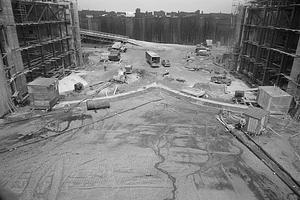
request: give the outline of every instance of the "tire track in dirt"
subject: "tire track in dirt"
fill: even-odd
[[[171,181],[173,189],[172,188],[171,194],[172,192],[172,196],[173,197],[164,199],[165,200],[175,200],[176,198],[176,193],[177,189],[176,182],[176,178],[173,176],[167,171],[159,167],[162,163],[164,163],[166,159],[161,153],[161,148],[165,146],[168,142],[168,140],[164,145],[160,146],[160,144],[161,142],[164,137],[164,133],[159,139],[157,143],[157,145],[152,145],[155,147],[152,147],[152,148],[154,152],[160,159],[160,161],[156,163],[155,162],[154,168],[166,175],[167,175],[168,179]],[[165,132],[170,128],[168,127]]]
[[[48,173],[53,167],[57,161],[57,159],[53,158],[55,159],[48,160],[48,163],[43,163],[36,168],[37,169],[32,170],[33,173],[31,175],[28,181],[28,183],[22,195],[22,198],[20,199],[32,199],[40,182]]]
[[[60,188],[61,188],[61,184],[63,179],[64,169],[64,157],[62,157],[57,163],[57,164],[54,170],[53,178],[51,184],[51,186],[48,197],[49,200],[56,200],[59,194]]]
[[[159,165],[165,162],[165,158],[160,152],[160,147],[157,147],[157,151],[156,153],[159,157],[161,160],[159,162],[155,163],[154,167],[159,171],[167,175],[169,179],[172,183],[172,188],[173,186],[172,193],[172,197],[170,198],[164,199],[167,200],[175,200],[176,198],[176,193],[177,189],[176,182],[176,178],[172,176],[169,172],[159,167]]]

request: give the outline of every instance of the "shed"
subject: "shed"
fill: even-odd
[[[273,114],[287,114],[290,108],[290,107],[293,97],[289,94],[277,87],[271,86],[262,86],[260,87],[259,88],[259,92],[257,100],[258,103],[264,110],[269,112]]]
[[[29,83],[28,84],[28,91],[30,96],[31,104],[34,108],[39,109],[51,109],[57,102],[59,98],[58,80],[54,78],[38,78],[33,81]]]
[[[246,123],[244,129],[246,131],[251,134],[255,134],[256,135],[260,134],[266,125],[268,121],[268,115],[269,113],[262,109],[254,107],[250,107],[244,114],[245,115]]]

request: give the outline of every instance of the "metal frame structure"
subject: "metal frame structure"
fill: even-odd
[[[300,79],[295,78],[291,75],[293,67],[297,67],[294,63],[300,56],[297,52],[297,48],[300,48],[298,44],[300,32],[300,0],[257,0],[250,2],[246,9],[246,13],[243,22],[242,41],[240,55],[239,72],[243,73],[253,81],[259,85],[276,85],[287,91],[298,98],[300,98],[297,91],[288,91],[291,90],[290,84],[294,84],[293,90],[300,90]]]
[[[44,77],[62,77],[65,73],[66,69],[82,65],[82,59],[79,28],[78,14],[76,2],[55,0],[1,0],[4,4],[2,16],[0,12],[0,35],[1,33],[0,47],[5,73],[12,97],[19,97],[20,89],[22,86],[23,92],[21,93],[26,93],[26,82],[32,81],[39,76]],[[10,22],[5,22],[6,17]],[[19,56],[14,61],[15,55]]]
[[[71,59],[71,55],[73,52],[70,47],[71,31],[70,27],[71,23],[70,16],[67,15],[68,5],[64,4],[48,2],[24,1],[13,1],[12,5],[20,47],[16,50],[21,52],[23,60],[25,73],[28,81],[32,81],[39,76],[49,77],[62,75],[64,68],[72,65]]]

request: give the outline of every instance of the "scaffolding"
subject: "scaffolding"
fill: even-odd
[[[242,27],[242,36],[239,67],[239,72],[243,73],[253,81],[259,85],[276,85],[299,99],[300,75],[292,74],[293,68],[298,67],[297,63],[299,59],[299,43],[298,45],[300,30],[300,0],[257,0],[255,1],[250,1],[246,7],[246,11]]]
[[[16,26],[20,47],[14,50],[21,51],[24,65],[24,74],[26,74],[27,81],[31,81],[39,76],[48,77],[58,77],[63,75],[64,69],[72,65],[71,59],[72,51],[70,47],[71,34],[71,20],[67,13],[69,8],[67,4],[55,3],[56,2],[26,1],[13,1],[12,5]]]
[[[30,82],[39,77],[54,77],[58,78],[64,76],[66,71],[71,68],[81,65],[81,44],[79,29],[78,17],[73,15],[78,15],[76,2],[55,0],[1,0],[4,5],[0,15],[1,22],[0,27],[0,49],[2,61],[6,79],[10,89],[11,97],[21,99],[26,98],[26,82]]]

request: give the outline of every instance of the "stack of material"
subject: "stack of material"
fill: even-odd
[[[32,82],[28,84],[28,90],[30,95],[31,105],[36,109],[43,109],[48,110],[52,108],[57,102],[59,97],[58,82],[58,80],[54,78],[37,78]]]
[[[287,114],[290,108],[293,97],[284,91],[277,87],[271,86],[262,86],[260,87],[259,88],[259,93],[257,101],[260,106],[265,110],[273,114]]]

